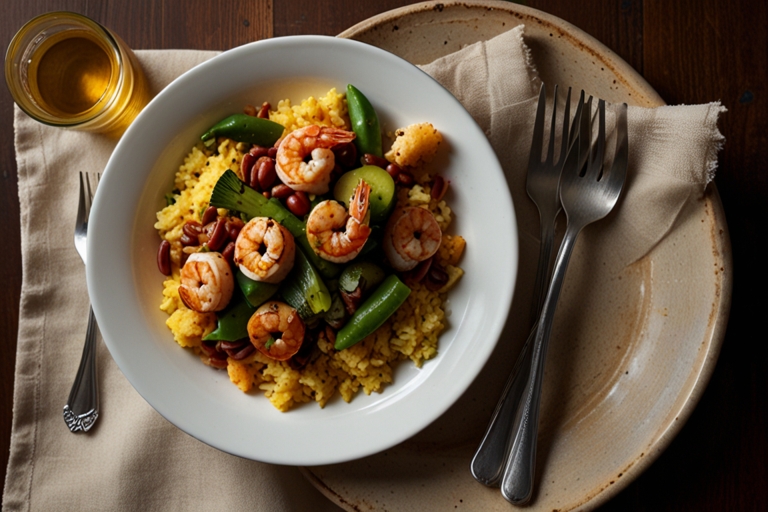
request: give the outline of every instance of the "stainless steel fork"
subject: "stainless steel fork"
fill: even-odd
[[[541,238],[540,250],[532,302],[532,315],[531,324],[535,324],[539,314],[549,276],[555,228],[555,221],[560,210],[559,187],[560,174],[574,133],[583,98],[583,91],[573,126],[569,126],[571,122],[570,115],[571,88],[567,93],[561,129],[562,133],[557,160],[555,161],[558,86],[554,87],[554,100],[551,114],[549,143],[545,160],[542,161],[546,111],[546,89],[543,83],[540,92],[529,158],[526,188],[529,196],[539,210]],[[509,446],[514,419],[530,370],[531,352],[529,348],[535,332],[535,325],[525,343],[509,377],[489,424],[486,433],[477,450],[471,464],[471,471],[476,480],[488,486],[498,485],[509,453]]]
[[[95,423],[99,414],[99,393],[96,366],[96,347],[97,327],[92,307],[90,308],[85,341],[78,371],[67,401],[63,409],[64,419],[71,432],[87,432]],[[95,175],[93,187],[89,174],[80,172],[80,195],[74,239],[76,249],[85,264],[86,260],[86,241],[89,215],[94,194],[98,185],[99,175]]]
[[[604,217],[612,210],[618,199],[624,184],[628,162],[627,106],[623,105],[618,110],[616,148],[612,165],[608,172],[604,172],[603,165],[606,138],[605,129],[605,100],[598,101],[598,134],[595,149],[591,150],[592,131],[591,110],[591,96],[580,116],[580,128],[575,150],[570,152],[568,158],[580,159],[580,155],[589,154],[585,172],[563,172],[560,179],[560,199],[567,218],[566,232],[556,259],[552,278],[539,320],[532,350],[532,365],[516,420],[518,429],[515,433],[510,458],[500,485],[503,496],[512,503],[519,504],[527,502],[532,495],[541,392],[547,348],[552,326],[552,322],[568,264],[577,236],[584,227]]]

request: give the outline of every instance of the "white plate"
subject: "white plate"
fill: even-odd
[[[190,435],[225,452],[260,461],[296,465],[330,464],[376,453],[409,438],[442,414],[466,390],[491,354],[508,313],[517,269],[516,224],[510,196],[498,162],[483,133],[462,106],[434,80],[406,61],[377,48],[359,42],[319,36],[297,36],[261,41],[228,51],[189,71],[162,91],[139,116],[116,147],[101,180],[89,226],[87,279],[90,296],[105,342],[118,365],[136,390],[163,416]],[[380,394],[356,396],[350,404],[334,398],[323,410],[313,402],[280,414],[262,395],[241,393],[228,379],[226,372],[213,370],[176,344],[164,323],[167,317],[159,308],[163,277],[156,268],[157,235],[153,227],[156,212],[164,205],[163,195],[173,188],[174,173],[201,133],[216,121],[251,104],[325,94],[331,85],[343,92],[347,83],[354,83],[374,103],[386,132],[414,122],[431,121],[443,134],[446,142],[437,161],[453,184],[449,201],[457,215],[452,229],[466,238],[469,246],[461,263],[467,273],[450,295],[448,328],[440,339],[439,355],[419,369],[407,361],[397,365],[393,382]],[[508,234],[504,237],[490,236],[491,232]],[[482,290],[499,290],[491,296]]]

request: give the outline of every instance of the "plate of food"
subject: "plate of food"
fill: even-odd
[[[162,91],[137,118],[117,146],[100,181],[89,226],[87,279],[94,310],[108,350],[135,389],[164,417],[191,436],[228,453],[263,462],[297,465],[333,464],[377,453],[412,436],[445,412],[471,384],[490,356],[506,319],[516,278],[517,246],[514,211],[500,165],[483,133],[457,100],[428,75],[401,58],[364,43],[321,36],[298,36],[261,41],[227,51],[187,72]]]
[[[717,360],[728,318],[732,271],[727,225],[717,190],[711,183],[702,197],[687,206],[668,235],[643,258],[613,274],[571,261],[556,315],[544,379],[534,495],[526,511],[589,510],[600,506],[628,485],[664,451],[696,406]],[[463,397],[439,419],[405,442],[377,455],[339,465],[304,468],[305,475],[328,497],[345,510],[449,510],[458,509],[507,511],[514,507],[503,498],[498,488],[486,487],[473,479],[469,467],[507,378],[528,334],[530,300],[538,253],[538,221],[536,209],[526,200],[524,188],[513,190],[520,238],[518,280],[507,326],[489,362]],[[663,107],[663,100],[641,75],[603,44],[576,27],[552,15],[511,2],[476,0],[469,2],[418,3],[378,15],[346,30],[340,36],[379,46],[421,66],[480,41],[488,40],[524,24],[524,41],[541,80],[547,84],[574,88],[615,103],[624,102],[636,107]]]

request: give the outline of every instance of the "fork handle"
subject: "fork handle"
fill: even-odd
[[[574,226],[569,223],[556,259],[552,278],[537,327],[533,345],[531,350],[532,354],[531,368],[516,417],[516,426],[507,464],[505,468],[500,487],[503,496],[513,504],[524,504],[531,498],[533,487],[541,393],[546,355],[553,319],[568,263],[578,234],[583,226]]]
[[[99,393],[96,366],[96,341],[98,329],[92,308],[90,308],[85,342],[78,371],[66,404],[63,409],[64,419],[71,432],[87,432],[94,424],[98,417],[99,401]]]
[[[517,430],[514,420],[530,373],[531,363],[531,347],[536,331],[534,326],[520,353],[491,418],[485,434],[471,462],[471,471],[474,478],[481,483],[487,486],[498,486],[501,479],[506,462],[511,434]]]
[[[531,320],[533,327],[520,353],[492,415],[484,437],[478,447],[471,463],[471,473],[476,480],[488,486],[498,486],[507,460],[512,434],[518,430],[515,419],[530,372],[531,364],[531,349],[536,331],[536,325],[545,295],[552,254],[555,226],[555,219],[559,210],[559,199],[557,204],[542,212],[541,233],[541,244],[532,301]]]

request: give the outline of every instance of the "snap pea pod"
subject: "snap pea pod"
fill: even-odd
[[[204,341],[236,341],[248,337],[247,323],[257,308],[252,307],[241,293],[237,293],[225,310],[217,314],[218,324],[216,329],[203,338]]]
[[[237,269],[235,277],[239,287],[245,297],[245,299],[252,307],[256,308],[268,300],[279,288],[278,284],[256,281],[251,279]]]
[[[353,130],[356,135],[355,142],[360,156],[368,153],[379,157],[383,157],[382,146],[382,141],[379,121],[375,110],[365,95],[352,85],[348,83],[347,88],[347,99],[348,111]]]
[[[388,276],[352,316],[346,324],[339,330],[334,347],[338,350],[342,350],[354,345],[376,330],[400,307],[407,298],[411,291],[395,274]]]
[[[201,136],[201,140],[208,146],[212,145],[219,136],[227,137],[239,142],[255,144],[262,146],[272,146],[279,138],[282,134],[284,130],[283,126],[270,120],[242,114],[234,114],[220,121],[213,126]]]
[[[291,232],[297,244],[304,249],[305,254],[312,264],[324,278],[334,278],[341,272],[341,266],[323,259],[315,253],[306,237],[305,224],[295,216],[276,199],[267,199],[262,195],[244,184],[233,171],[227,170],[219,179],[211,195],[210,204],[218,208],[224,208],[245,214],[248,218],[259,217],[270,217],[278,222]]]

